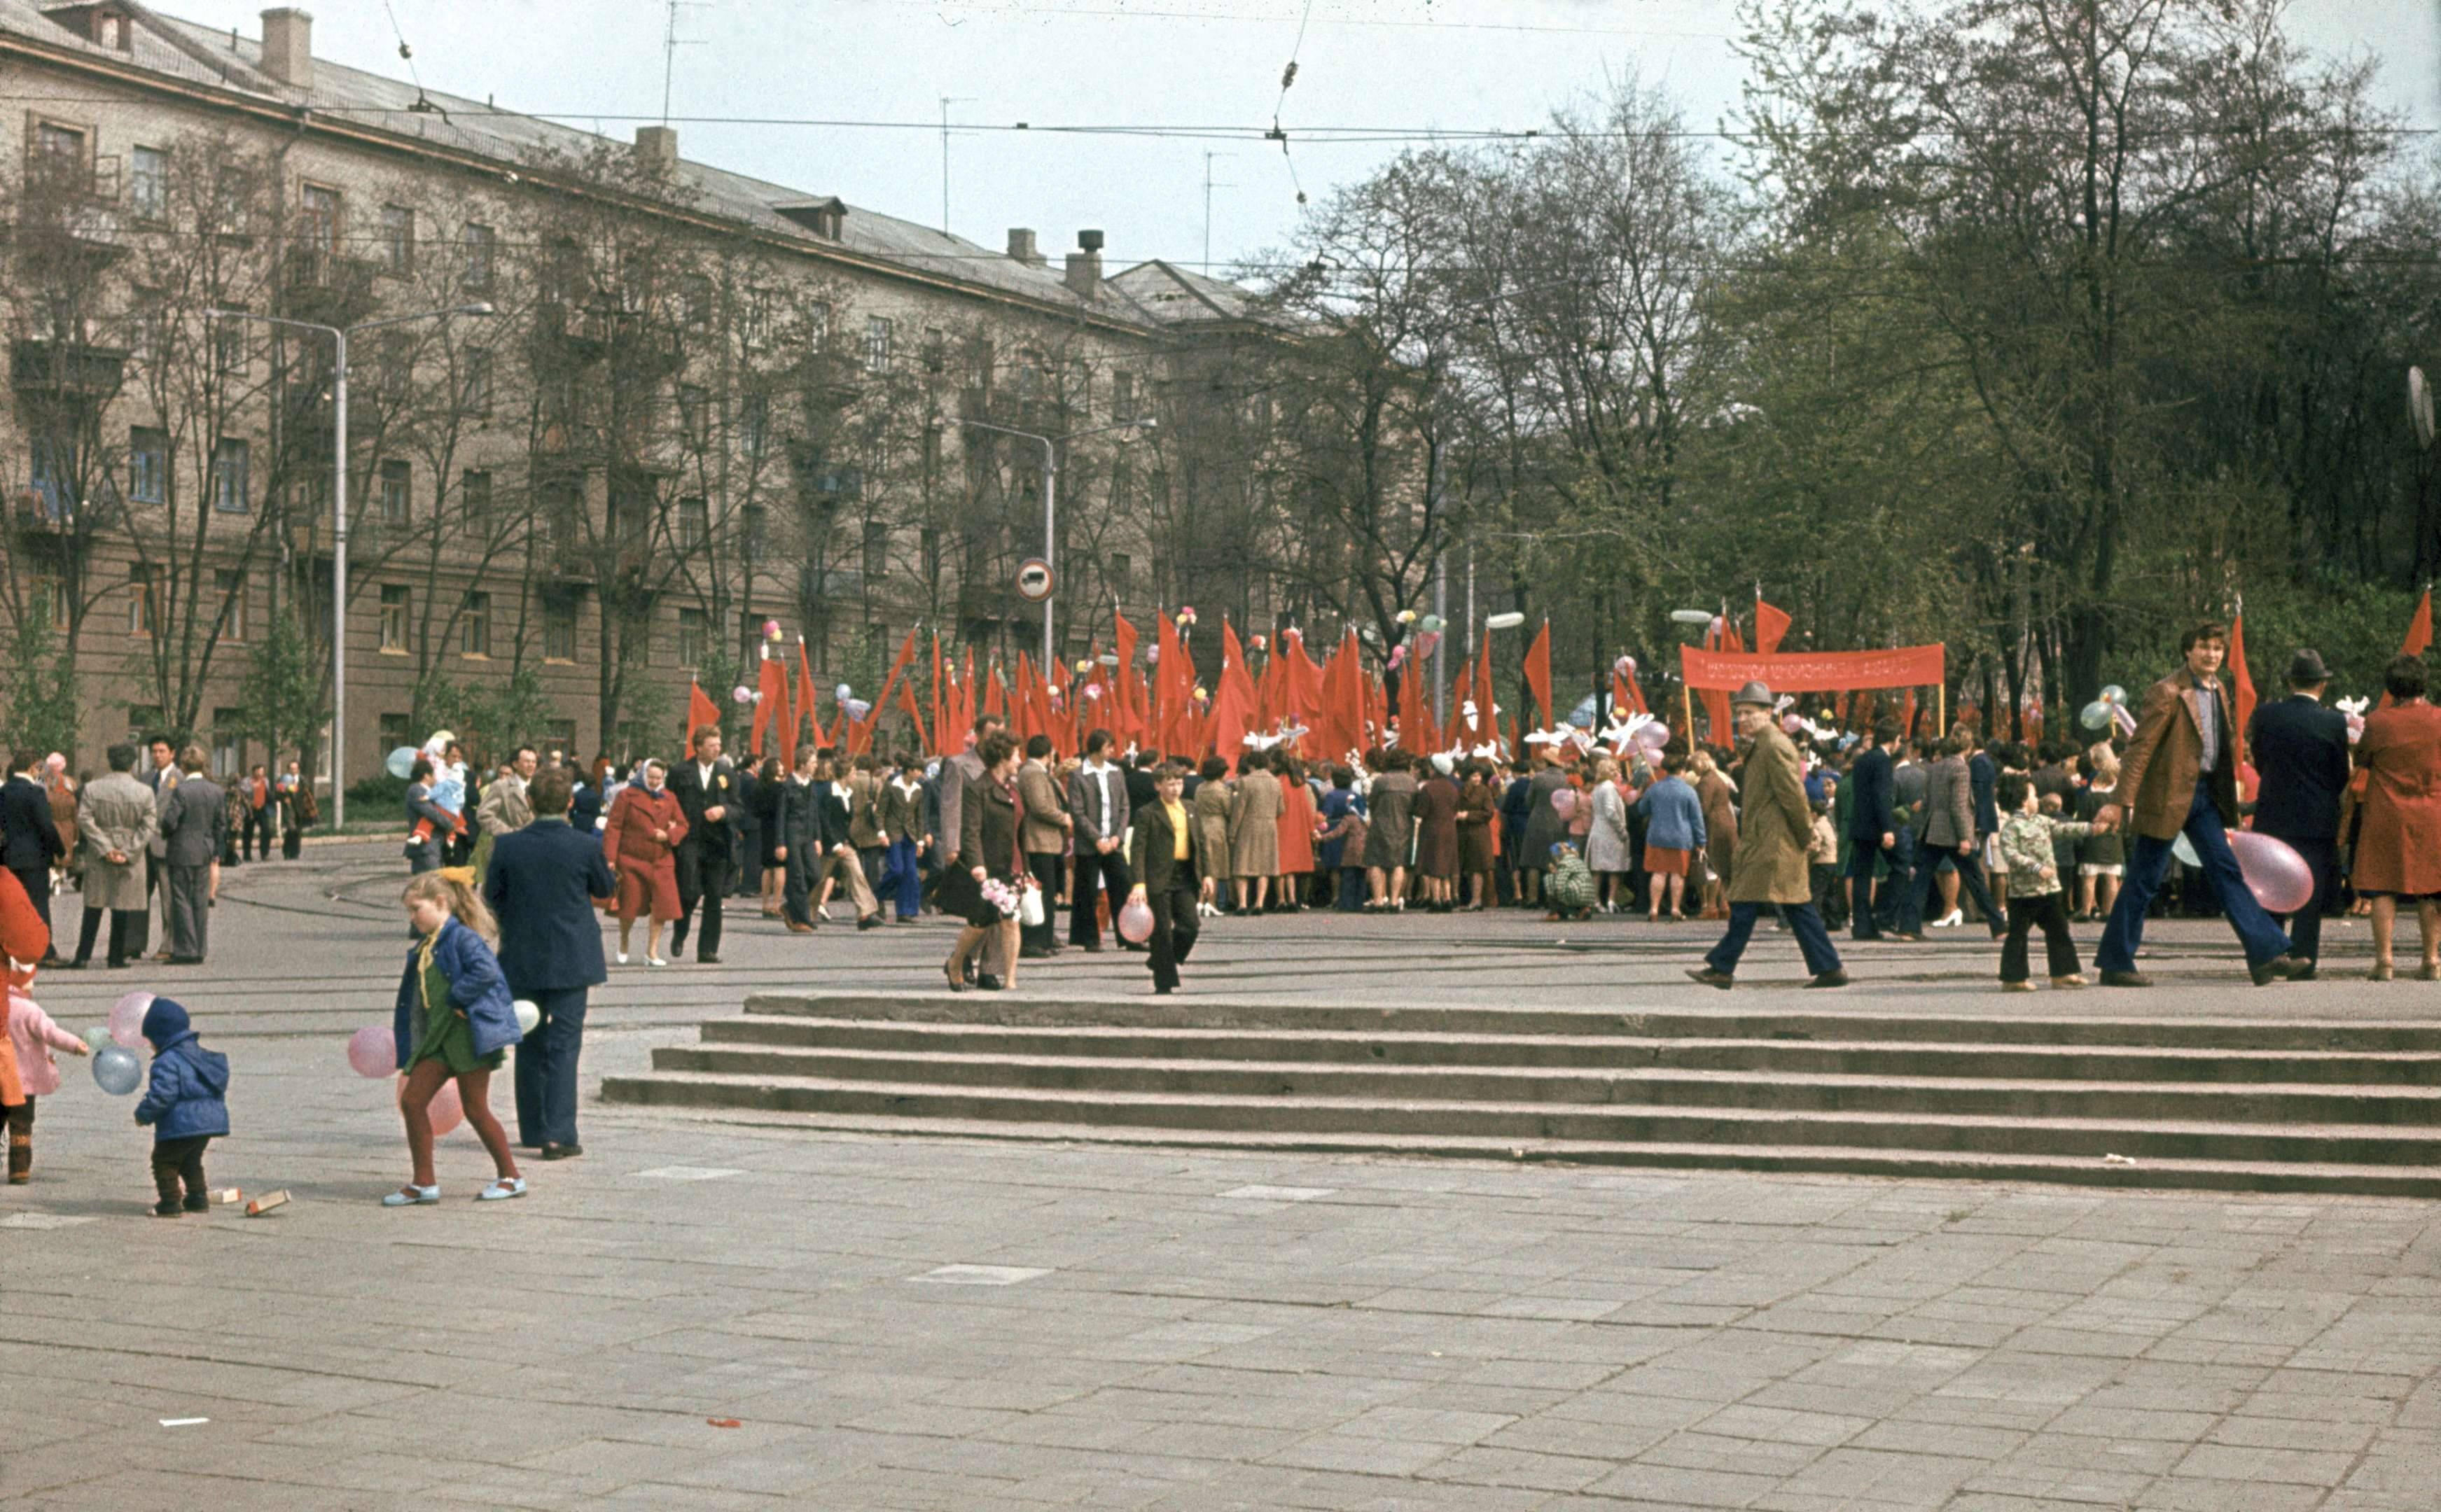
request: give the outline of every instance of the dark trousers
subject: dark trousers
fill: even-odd
[[[1343,866],[1338,872],[1339,881],[1335,907],[1338,911],[1362,911],[1366,897],[1367,886],[1365,871],[1362,866]]]
[[[1190,954],[1201,931],[1197,912],[1198,892],[1195,887],[1181,880],[1166,890],[1148,891],[1147,902],[1153,918],[1153,931],[1149,938],[1149,963],[1156,988],[1175,988],[1180,982],[1179,967]]]
[[[1955,867],[1962,891],[1978,908],[1996,940],[2007,932],[2008,926],[1999,908],[1994,901],[1985,879],[1980,855],[1973,852],[1959,854],[1952,846],[1936,855],[1928,852],[1919,864],[1914,906],[1919,918],[1929,913],[1938,876],[1937,861],[1946,859]]]
[[[1059,853],[1027,853],[1028,871],[1038,884],[1044,920],[1040,925],[1021,927],[1022,945],[1047,950],[1057,948],[1056,901],[1064,858]]]
[[[1809,973],[1818,976],[1841,968],[1841,962],[1817,910],[1810,903],[1778,906],[1780,914],[1796,935]],[[1731,902],[1727,929],[1706,960],[1710,969],[1732,975],[1748,943],[1763,909],[1770,905],[1746,902]]]
[[[1875,925],[1881,930],[1919,936],[1925,929],[1915,880],[1924,861],[1914,831],[1904,827],[1895,832],[1895,846],[1882,854],[1888,872],[1875,892]]]
[[[784,863],[783,917],[789,922],[811,926],[816,923],[812,913],[812,894],[818,879],[818,860],[806,853],[811,848],[792,845]]]
[[[2289,940],[2254,899],[2230,848],[2208,777],[2199,777],[2182,829],[2200,859],[2203,882],[2215,894],[2243,945],[2249,966],[2263,964],[2288,952]],[[2097,952],[2096,965],[2105,972],[2133,972],[2147,909],[2167,871],[2172,855],[2173,841],[2137,834],[2132,840],[2122,886]]]
[[[199,1135],[156,1141],[152,1155],[152,1168],[159,1201],[166,1206],[180,1203],[183,1180],[185,1206],[199,1212],[208,1207],[203,1157],[212,1136]]]
[[[1836,929],[1841,922],[1837,915],[1837,865],[1831,862],[1809,863],[1809,880],[1811,900],[1825,921],[1826,928]]]
[[[541,1021],[517,1046],[515,1060],[515,1092],[518,1143],[531,1146],[577,1143],[578,1070],[589,988],[580,987],[523,993],[541,1012]]]
[[[207,956],[209,915],[209,870],[208,865],[190,866],[171,864],[167,882],[168,914],[167,928],[168,942],[173,957],[200,961]]]
[[[729,879],[729,860],[726,839],[707,840],[699,846],[692,837],[680,846],[675,860],[680,912],[673,932],[671,949],[673,957],[682,953],[692,924],[695,927],[698,962],[718,953],[722,936],[723,902]],[[701,915],[699,925],[695,918],[699,907]]]
[[[32,1141],[36,1098],[28,1094],[23,1103],[7,1107],[6,1118],[9,1139],[9,1172],[12,1182],[29,1179],[32,1161]]]
[[[1114,914],[1132,886],[1129,866],[1118,849],[1104,854],[1091,840],[1079,840],[1074,866],[1070,943],[1078,945],[1099,945],[1101,937],[1096,912],[1097,891],[1106,887],[1111,894]],[[1191,920],[1194,910],[1187,910]]]
[[[244,812],[242,836],[242,850],[244,860],[258,859],[258,844],[261,858],[266,859],[270,857],[275,826],[276,812],[268,805],[259,809],[248,805]]]
[[[114,967],[141,957],[147,945],[148,914],[139,910],[109,909],[110,925],[107,963]],[[89,962],[98,937],[104,910],[88,907],[83,912],[79,940],[74,959],[80,965]]]
[[[1871,840],[1850,839],[1849,880],[1851,897],[1851,937],[1857,941],[1873,941],[1882,937],[1881,916],[1876,909],[1877,899],[1875,874],[1878,858],[1884,855],[1877,837]],[[1896,871],[1885,886],[1879,901],[1887,907],[1891,890],[1898,882]],[[1895,857],[1895,848],[1889,854]]]
[[[886,903],[895,902],[895,916],[902,920],[915,918],[920,911],[922,875],[916,840],[901,837],[884,850],[880,874],[875,884],[876,895]]]
[[[739,824],[741,838],[732,886],[727,891],[739,897],[756,897],[761,891],[762,856],[764,853],[764,837],[759,824],[750,821]]]
[[[20,883],[43,922],[47,932],[51,927],[49,871],[48,866],[38,866],[33,868],[9,868],[12,873]]]
[[[2028,981],[2028,943],[2031,930],[2039,925],[2044,934],[2048,974],[2054,979],[2076,974],[2081,966],[2066,910],[2063,892],[2054,891],[2029,897],[2012,895],[2007,910],[2007,929],[2001,954],[2000,979],[2004,983]]]
[[[2275,837],[2295,850],[2313,873],[2315,880],[2314,893],[2305,908],[2285,920],[2291,943],[2290,954],[2306,962],[2318,961],[2323,917],[2338,887],[2336,842],[2330,838],[2301,838]]]
[[[297,860],[301,854],[302,830],[292,825],[282,830],[281,842],[281,854],[284,859]]]

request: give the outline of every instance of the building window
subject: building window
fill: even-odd
[[[678,395],[679,416],[683,440],[689,446],[699,447],[704,444],[708,431],[709,396],[707,390],[699,385],[685,384],[678,387]]]
[[[867,373],[879,374],[888,372],[892,368],[894,322],[888,317],[872,316],[867,319],[863,346],[863,365]]]
[[[64,634],[70,627],[71,613],[67,588],[63,578],[56,571],[43,571],[34,575],[31,584],[32,595],[31,611],[55,632]]]
[[[744,344],[749,350],[761,350],[768,339],[771,312],[771,296],[769,291],[758,288],[746,291],[741,331]]]
[[[1112,553],[1109,558],[1108,570],[1110,586],[1114,597],[1123,604],[1132,592],[1132,565],[1130,556],[1125,553]]]
[[[1115,423],[1126,423],[1136,420],[1134,374],[1125,371],[1114,371],[1112,375],[1112,420]]]
[[[1131,503],[1134,492],[1131,462],[1125,456],[1112,459],[1111,487],[1111,500],[1113,507],[1124,509]]]
[[[742,401],[740,427],[742,448],[747,458],[758,459],[764,456],[768,446],[769,421],[769,395],[759,391],[747,394]]]
[[[214,770],[226,779],[243,773],[244,766],[244,710],[235,708],[216,707],[212,711]]]
[[[1021,402],[1028,402],[1040,399],[1043,363],[1042,354],[1038,351],[1027,349],[1018,352],[1017,368],[1014,377],[1016,395]]]
[[[742,549],[749,553],[760,550],[765,544],[767,535],[767,512],[764,505],[750,503],[739,507],[739,531]]]
[[[711,322],[714,306],[714,289],[711,278],[701,274],[688,274],[680,281],[680,309],[682,321],[691,328],[701,329]]]
[[[169,456],[169,440],[166,432],[154,428],[137,426],[130,430],[130,497],[136,502],[161,503],[166,501],[166,483]]]
[[[382,211],[381,252],[385,271],[403,278],[412,270],[415,234],[415,213],[410,207],[388,205]]]
[[[213,333],[215,371],[224,374],[243,374],[247,369],[246,321],[234,315],[244,314],[244,305],[229,306],[234,316],[218,319]]]
[[[388,526],[405,529],[411,521],[411,465],[404,460],[384,460],[379,467],[379,487],[382,522]]]
[[[129,633],[133,636],[149,636],[154,633],[156,621],[154,613],[153,575],[150,563],[132,563],[129,569]]]
[[[78,501],[74,462],[75,449],[72,441],[38,435],[29,440],[29,489],[37,497],[42,517],[55,523],[68,519]]]
[[[488,532],[492,526],[494,506],[492,474],[482,470],[466,470],[461,474],[461,499],[465,526],[471,531],[479,533]]]
[[[249,507],[248,478],[249,444],[245,441],[225,438],[215,444],[212,459],[212,501],[214,509],[223,513],[245,513]]]
[[[491,594],[483,591],[469,591],[465,594],[460,619],[460,652],[462,657],[488,657],[491,653]]]
[[[862,570],[869,578],[887,575],[890,530],[885,523],[870,521],[863,525],[861,547]]]
[[[1079,417],[1091,414],[1091,369],[1085,361],[1078,359],[1069,362],[1066,403]]]
[[[703,497],[680,497],[678,510],[678,543],[681,551],[692,552],[704,549],[710,543],[709,505]]]
[[[708,649],[708,619],[705,611],[681,608],[678,615],[677,649],[678,661],[682,666],[695,667],[705,658]]]
[[[807,345],[810,351],[820,353],[827,351],[833,314],[831,303],[816,299],[807,305]]]
[[[547,661],[574,663],[577,651],[577,603],[572,598],[558,596],[546,600],[544,606],[543,632],[543,656]]]
[[[335,256],[338,249],[341,227],[341,195],[338,189],[307,183],[300,190],[302,245],[316,257]]]
[[[215,578],[221,607],[220,633],[223,639],[243,642],[248,639],[246,576],[242,569],[216,569]]]
[[[947,335],[941,328],[926,328],[922,359],[924,369],[929,374],[942,374],[946,366]]]
[[[411,716],[408,712],[381,712],[377,719],[379,747],[384,754],[400,747],[418,744],[410,732],[409,721]]]
[[[545,745],[551,759],[573,763],[576,757],[576,722],[572,719],[554,718],[545,722]]]
[[[390,585],[380,587],[379,650],[386,653],[404,654],[408,650],[410,593],[408,586]]]
[[[492,353],[486,350],[470,348],[464,350],[460,387],[459,406],[461,413],[478,416],[488,415],[493,400],[493,377]]]
[[[495,265],[496,238],[492,226],[471,222],[465,225],[461,234],[461,285],[470,292],[487,292],[492,286]]]
[[[129,204],[134,214],[141,221],[158,222],[166,218],[168,207],[168,154],[163,150],[142,146],[132,148],[129,185]]]

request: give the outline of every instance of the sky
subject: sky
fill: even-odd
[[[1294,242],[1299,188],[1317,201],[1332,184],[1362,179],[1406,145],[1299,140],[1304,128],[1358,127],[1419,133],[1528,128],[1623,73],[1667,88],[1694,130],[1717,129],[1739,106],[1733,0],[680,0],[671,49],[667,0],[311,0],[316,56],[400,78],[402,33],[425,85],[625,136],[662,112],[664,80],[683,155],[931,225],[943,222],[942,97],[969,132],[949,139],[949,229],[995,248],[1010,226],[1032,226],[1055,260],[1084,227],[1104,230],[1113,268],[1154,257],[1203,265],[1209,174],[1209,261],[1221,267]],[[2441,0],[2292,0],[2290,31],[2323,55],[2378,61],[2382,101],[2419,126],[2441,127]],[[1289,142],[1048,132],[1050,126],[1268,129],[1276,120]],[[261,0],[154,0],[159,10],[256,33]],[[1293,56],[1298,72],[1284,95],[1280,74]],[[763,117],[765,124],[685,118]]]

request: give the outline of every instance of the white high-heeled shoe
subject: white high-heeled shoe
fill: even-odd
[[[626,965],[629,961],[629,954],[624,950],[615,952],[615,961],[618,965]]]
[[[1962,909],[1953,910],[1944,917],[1932,921],[1930,927],[1944,928],[1961,926],[1963,921]]]
[[[657,956],[647,956],[646,961],[647,965],[653,967],[663,967],[669,963],[667,960]]]

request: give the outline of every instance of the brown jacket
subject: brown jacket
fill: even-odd
[[[1766,725],[1748,747],[1743,770],[1744,809],[1739,820],[1735,868],[1730,872],[1726,894],[1730,902],[1801,904],[1811,901],[1810,875],[1806,855],[1812,833],[1812,816],[1799,775],[1799,763],[1794,746],[1779,729]]]
[[[2116,790],[2126,808],[2125,819],[2134,833],[2163,841],[2180,834],[2190,811],[2204,759],[2199,711],[2204,695],[2184,668],[2146,689],[2133,736],[2124,756]],[[2218,751],[2210,785],[2224,827],[2234,828],[2239,819],[2236,772],[2240,743],[2225,683],[2215,689]]]
[[[1028,760],[1020,766],[1017,776],[1018,794],[1024,809],[1021,838],[1022,848],[1027,854],[1056,855],[1065,851],[1068,834],[1066,807],[1058,783],[1041,761]]]

